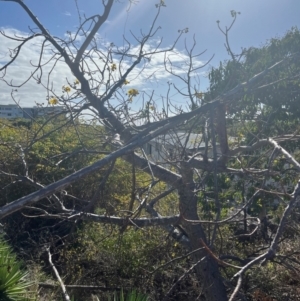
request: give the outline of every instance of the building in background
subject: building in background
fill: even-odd
[[[21,107],[15,104],[3,105],[0,104],[0,118],[10,119],[15,118],[25,118],[27,119],[40,117],[55,114],[62,112],[65,108],[64,106],[54,106],[44,107],[40,106],[30,107]]]
[[[208,158],[213,158],[213,149],[210,142],[206,145],[204,138],[202,134],[195,133],[181,132],[175,132],[159,136],[150,141],[143,147],[146,155],[152,161],[156,163],[161,163],[165,164],[169,160],[176,160],[181,157],[183,150],[186,155],[194,155],[197,153],[202,156],[206,154]],[[217,155],[220,156],[220,148],[218,143],[217,146]]]

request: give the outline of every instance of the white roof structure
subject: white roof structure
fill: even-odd
[[[205,141],[204,143],[202,134],[189,133],[185,132],[176,132],[178,133],[168,134],[162,135],[155,138],[148,143],[154,144],[152,143],[157,143],[167,148],[176,147],[174,146],[182,148],[183,147],[190,150],[202,148],[206,147],[205,146]]]

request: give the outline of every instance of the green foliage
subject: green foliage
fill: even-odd
[[[62,276],[67,284],[72,284],[76,283],[94,285],[102,285],[103,281],[108,282],[110,286],[125,287],[136,287],[140,291],[150,290],[159,284],[162,295],[171,284],[174,278],[172,265],[157,274],[149,274],[161,265],[181,254],[182,250],[178,245],[174,246],[165,233],[159,228],[136,229],[130,225],[122,228],[94,223],[79,222],[75,225],[69,222],[43,218],[27,219],[20,213],[16,213],[5,220],[7,232],[15,247],[24,249],[37,260],[43,255],[40,249],[35,247],[57,237],[66,237],[71,233],[64,248],[58,247],[57,252],[59,256],[57,263],[63,270]],[[22,158],[22,149],[28,168],[28,176],[39,183],[46,185],[60,179],[78,169],[91,164],[103,156],[99,152],[110,148],[103,149],[101,138],[104,133],[102,126],[76,121],[76,128],[63,119],[42,125],[38,123],[25,126],[21,123],[14,124],[9,121],[2,120],[3,130],[0,137],[3,143],[0,147],[1,156],[6,164],[2,166],[3,170],[8,173],[22,176],[26,173]],[[147,191],[152,179],[149,175],[138,169],[133,170],[131,165],[118,158],[103,187],[99,192],[99,185],[107,175],[108,166],[93,173],[68,187],[68,195],[60,196],[67,208],[75,208],[80,211],[86,204],[84,200],[95,200],[93,211],[99,214],[130,216],[140,205],[138,201],[134,200],[132,208],[128,210],[132,197],[132,191]],[[6,203],[34,191],[39,188],[27,182],[13,181],[10,176],[2,176],[0,180],[4,193],[1,202]],[[155,206],[163,215],[170,214],[177,214],[178,208],[175,203],[177,199],[176,193],[169,195],[163,203],[158,202]],[[166,187],[165,183],[159,182],[154,185],[149,193],[151,198],[164,191]],[[49,204],[49,200],[45,199],[36,206],[51,213],[56,213],[57,208]],[[38,213],[32,209],[26,209],[22,211],[29,215],[34,215]],[[75,300],[81,300],[82,296],[76,293]],[[67,196],[71,195],[77,198],[76,202]],[[104,299],[108,298],[108,293],[103,293]],[[143,209],[139,215],[147,215]],[[164,285],[161,285],[159,278],[164,280]],[[153,295],[160,296],[156,291]],[[135,180],[133,185],[133,171]]]
[[[139,293],[135,290],[131,291],[126,294],[124,294],[123,289],[122,289],[119,294],[116,292],[114,293],[114,297],[113,301],[147,301],[148,299],[148,297],[146,295]]]
[[[219,67],[211,69],[209,74],[210,86],[207,93],[204,93],[204,102],[208,102],[240,84],[245,82],[278,62],[282,61],[279,65],[266,74],[262,81],[256,84],[241,97],[237,96],[235,100],[226,106],[227,135],[233,139],[229,143],[231,148],[243,145],[251,145],[260,139],[298,133],[300,129],[300,82],[299,78],[300,66],[299,54],[300,44],[300,31],[296,28],[292,28],[282,37],[271,38],[263,47],[244,49],[240,60],[232,59],[220,63]],[[266,179],[265,188],[274,191],[283,186],[285,192],[291,193],[295,184],[295,180],[298,176],[283,156],[275,156],[272,161],[269,161],[271,150],[270,146],[265,146],[249,153],[244,153],[232,160],[228,159],[228,166],[237,169],[269,169],[271,174],[266,177],[246,175],[240,176],[218,175],[218,198],[222,208],[226,209],[226,200],[234,200],[234,205],[240,205],[251,197],[257,189],[262,188],[261,183]],[[273,195],[261,193],[258,199],[253,199],[252,205],[246,209],[252,216],[259,216],[264,209],[276,215]],[[202,193],[199,197],[199,201],[202,206],[204,217],[212,217],[215,212],[214,203],[208,205],[206,200],[214,194],[214,177],[208,177],[206,190],[211,192]],[[287,151],[296,156],[300,145],[299,141],[287,141],[281,144]]]
[[[0,199],[0,204],[4,204],[30,193],[37,189],[27,181],[14,181],[17,176],[25,176],[27,172],[29,178],[43,185],[46,185],[64,177],[77,170],[92,163],[102,156],[96,153],[101,143],[101,135],[103,135],[103,127],[91,125],[77,121],[72,124],[68,124],[68,120],[62,118],[43,124],[39,121],[32,123],[30,127],[20,125],[20,123],[12,122],[8,120],[0,120],[1,124],[0,139],[0,160],[1,170],[8,174],[0,178],[0,184],[3,189],[2,195]],[[24,165],[24,160],[26,163],[27,171]]]
[[[94,224],[86,224],[82,229],[78,231],[78,238],[76,243],[69,250],[65,252],[65,259],[67,264],[77,254],[76,260],[77,264],[74,266],[74,258],[72,264],[67,269],[75,280],[86,274],[87,265],[91,268],[97,266],[108,274],[117,274],[120,279],[110,279],[116,284],[123,279],[128,284],[133,285],[137,282],[142,282],[146,280],[142,278],[143,270],[151,270],[151,266],[159,265],[165,258],[170,248],[170,243],[165,240],[165,236],[160,230],[155,228],[138,231],[131,228],[120,234],[120,229],[108,225]],[[167,251],[166,255],[159,252],[163,250]]]
[[[226,108],[228,114],[245,118],[252,119],[259,111],[261,116],[272,113],[272,118],[288,120],[298,119],[300,110],[298,105],[300,98],[300,82],[298,76],[300,69],[299,59],[300,39],[300,31],[295,27],[288,31],[285,36],[270,39],[264,46],[259,48],[251,47],[245,50],[241,60],[229,60],[220,64],[218,68],[212,68],[209,74],[210,84],[209,90],[205,95],[205,101],[211,100],[239,84],[247,81],[252,77],[270,67],[283,59],[287,59],[278,67],[271,70],[255,88],[248,91],[240,102],[235,102]],[[281,80],[288,78],[288,80]]]
[[[8,245],[1,237],[0,239],[0,300],[7,301],[23,301],[34,300],[31,298],[29,298],[28,288],[33,284],[28,281],[28,273],[22,270],[21,263],[18,261]]]

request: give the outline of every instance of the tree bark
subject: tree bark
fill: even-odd
[[[193,172],[186,162],[182,162],[181,167],[182,181],[178,188],[179,198],[180,198],[179,203],[180,214],[182,218],[182,224],[190,240],[192,250],[200,249],[202,246],[200,238],[207,244],[206,236],[201,224],[193,224],[185,220],[199,220],[199,217],[197,213],[197,197],[194,192],[195,187],[193,179]],[[228,301],[225,287],[219,270],[218,263],[208,255],[205,249],[202,249],[194,254],[194,260],[197,262],[206,257],[206,258],[199,263],[195,268],[198,279],[203,288],[203,294],[206,301]]]

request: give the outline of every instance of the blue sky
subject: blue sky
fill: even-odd
[[[231,33],[231,41],[236,48],[252,46],[259,46],[271,37],[284,34],[292,26],[300,26],[300,0],[294,0],[209,0],[165,0],[166,6],[163,10],[157,24],[162,27],[160,34],[164,39],[166,43],[171,43],[176,35],[178,29],[189,28],[190,36],[194,33],[199,44],[199,50],[208,49],[209,54],[217,53],[221,59],[226,58],[226,54],[223,50],[223,39],[216,25],[216,20],[220,20],[220,25],[227,25],[231,22],[230,10],[240,11],[241,14]],[[121,41],[121,37],[125,30],[125,35],[130,30],[137,31],[141,28],[147,29],[151,23],[156,11],[154,5],[160,0],[140,0],[133,4],[130,11],[126,13],[127,1],[123,0],[115,3],[113,10],[106,25],[99,31],[102,35],[116,43]],[[53,34],[61,36],[68,30],[73,31],[79,23],[74,0],[55,0],[47,1],[25,0],[25,2],[39,19]],[[11,27],[26,31],[31,22],[24,12],[16,3],[2,2],[0,8],[0,27]],[[97,13],[101,13],[101,0],[78,0],[79,9],[88,16]]]
[[[207,51],[200,59],[204,62],[215,55],[209,66],[218,65],[219,61],[229,58],[224,47],[224,38],[218,29],[216,21],[219,20],[222,27],[229,25],[232,19],[229,11],[234,10],[241,12],[230,34],[230,39],[233,50],[237,52],[243,47],[256,46],[262,46],[269,38],[282,35],[293,26],[300,28],[300,0],[205,0],[165,0],[166,7],[162,11],[156,24],[162,28],[158,31],[157,38],[163,38],[162,46],[166,47],[176,40],[179,29],[189,27],[189,33],[185,35],[177,47],[178,51],[184,51],[184,39],[188,45],[192,45],[194,35],[197,42],[196,48],[198,52]],[[155,4],[160,0],[138,0],[128,9],[128,0],[116,1],[109,19],[100,30],[99,34],[107,42],[112,42],[118,45],[122,45],[122,36],[124,35],[132,41],[131,30],[138,35],[141,29],[146,32],[151,24],[156,12]],[[49,1],[23,0],[53,35],[63,37],[67,30],[74,32],[78,25],[78,16],[74,0],[53,0]],[[31,21],[17,4],[13,3],[0,1],[0,27],[9,32],[28,32],[28,26],[33,26]],[[77,0],[80,12],[88,16],[102,12],[101,0]],[[33,83],[29,83],[29,88],[20,89],[18,97],[23,105],[32,105],[37,97],[45,98],[37,88],[34,95],[29,98],[28,94],[33,88]],[[13,78],[23,68],[28,68],[24,60],[30,55],[30,49],[26,49],[24,59],[20,59],[11,74]],[[0,103],[10,102],[9,97],[11,89],[6,87],[3,82],[0,82]],[[0,41],[0,62],[7,52],[5,48],[9,46]],[[203,76],[200,89],[206,89],[207,81]],[[61,67],[60,72],[64,74],[65,70]],[[137,86],[142,84],[136,80]],[[162,63],[157,59],[157,64]],[[163,77],[162,73],[158,79]]]

